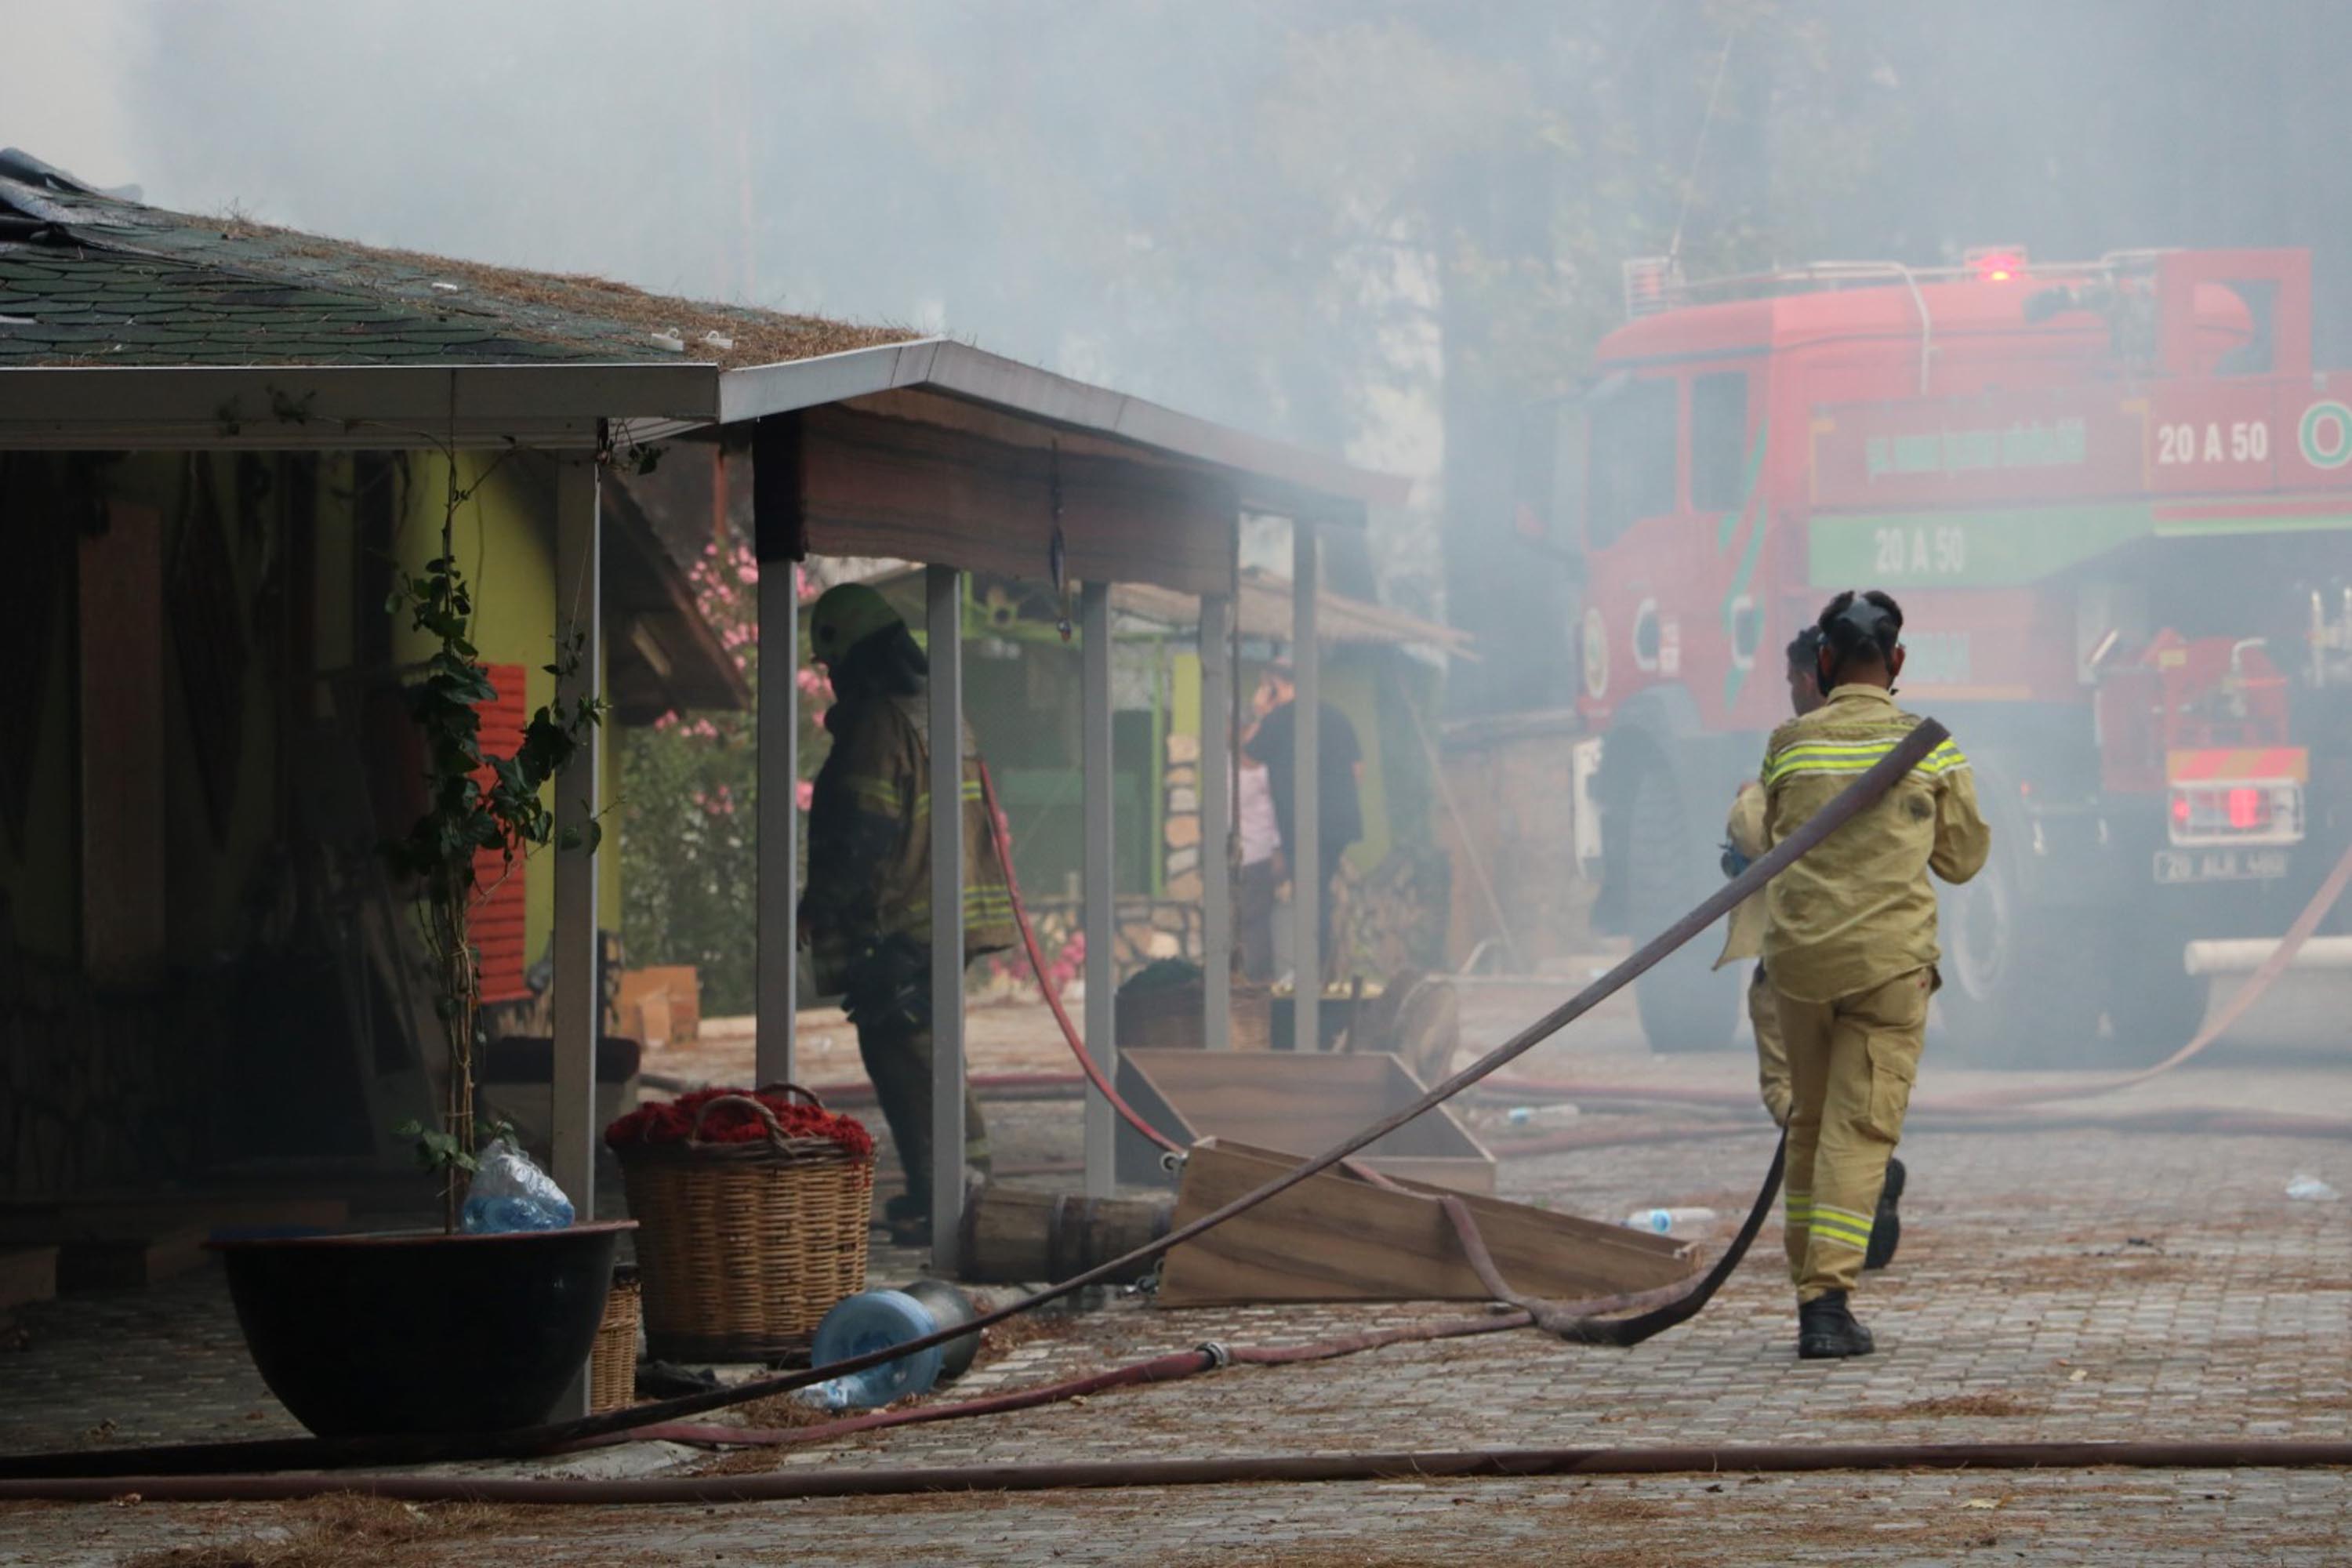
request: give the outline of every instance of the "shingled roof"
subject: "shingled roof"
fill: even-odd
[[[659,296],[606,279],[523,271],[335,240],[234,218],[210,218],[167,211],[96,190],[13,148],[0,151],[0,365],[223,366],[594,363],[772,364],[912,339],[908,331]]]

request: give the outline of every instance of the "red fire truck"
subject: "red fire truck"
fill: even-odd
[[[1979,879],[1944,895],[1940,1031],[1979,1061],[2029,1065],[2148,1058],[2181,1044],[2202,1019],[2212,953],[2245,954],[2282,933],[2352,838],[2352,374],[2313,372],[2308,254],[2297,251],[2136,252],[2053,267],[2004,247],[1945,268],[1836,263],[1706,285],[1685,285],[1662,262],[1628,265],[1629,321],[1601,342],[1594,381],[1549,433],[1551,491],[1531,497],[1521,525],[1567,531],[1584,563],[1580,706],[1602,741],[1595,774],[1604,930],[1654,931],[1720,880],[1718,841],[1737,784],[1756,774],[1765,737],[1788,713],[1784,645],[1838,589],[1883,586],[1904,604],[1909,655],[1898,700],[1945,721],[1970,757],[1997,847]],[[1732,1043],[1740,980],[1696,944],[1639,986],[1640,1015],[1656,1049],[1724,1048]]]

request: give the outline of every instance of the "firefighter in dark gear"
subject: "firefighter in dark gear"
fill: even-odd
[[[928,661],[898,613],[873,588],[849,583],[829,589],[811,608],[811,657],[828,669],[836,700],[824,718],[833,746],[814,782],[808,825],[808,872],[798,919],[818,994],[842,995],[908,1185],[885,1205],[886,1219],[902,1242],[927,1238],[932,1201],[930,856]],[[1009,884],[983,804],[977,750],[968,724],[962,727],[963,918],[965,959],[1007,949],[1015,941]],[[991,1161],[984,1121],[967,1086],[963,1161],[984,1174]]]
[[[1776,1002],[1763,964],[1757,963],[1747,994],[1747,1008],[1757,1045],[1761,1100],[1776,1125],[1787,1127],[1792,1097],[1789,1060],[1780,1033]],[[1750,779],[1741,784],[1727,825],[1722,865],[1726,878],[1736,878],[1766,851],[1765,794],[1761,784]],[[1785,671],[1792,712],[1800,718],[1818,709],[1822,701],[1818,666],[1822,637],[1818,626],[1808,625],[1787,645]],[[1865,1271],[1885,1268],[1892,1260],[1901,1238],[1898,1204],[1907,1175],[1900,1160],[1890,1157],[1863,1266]],[[1761,891],[1742,902],[1728,919],[1726,943],[1714,967],[1761,957],[1768,918],[1767,896]]]
[[[1937,984],[1937,898],[1929,876],[1963,883],[1982,868],[1990,847],[1966,756],[1946,740],[1881,798],[1770,883],[1763,954],[1790,1069],[1792,1100],[1787,1128],[1786,1247],[1799,1300],[1799,1356],[1818,1359],[1869,1354],[1874,1345],[1850,1307],[1915,1080],[1930,998]],[[1820,616],[1822,706],[1775,731],[1762,767],[1768,843],[1784,839],[1900,742],[1920,721],[1897,710],[1890,697],[1904,663],[1901,609],[1890,596],[1878,592],[1837,596]]]

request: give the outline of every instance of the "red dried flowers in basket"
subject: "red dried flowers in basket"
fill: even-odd
[[[752,1090],[713,1089],[640,1108],[608,1126],[604,1138],[622,1165],[629,1208],[641,1226],[636,1239],[648,1354],[672,1361],[772,1360],[806,1348],[820,1318],[835,1301],[865,1289],[874,1168],[872,1136],[856,1118],[826,1110],[814,1094],[794,1085],[777,1085]]]

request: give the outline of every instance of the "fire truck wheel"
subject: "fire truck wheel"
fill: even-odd
[[[1720,864],[1714,837],[1692,826],[1675,777],[1655,758],[1636,775],[1627,839],[1633,929],[1637,943],[1664,929],[1720,881]],[[1740,988],[1748,965],[1712,971],[1715,932],[1689,942],[1635,983],[1635,1002],[1641,1023],[1651,1049],[1660,1054],[1728,1050],[1735,1043],[1740,1010]]]
[[[1970,1066],[2008,1068],[2064,1068],[2094,1058],[2099,1050],[2098,1027],[2108,989],[2084,964],[2078,930],[2070,937],[2065,913],[2035,904],[2026,898],[2010,845],[1996,826],[1994,852],[1984,869],[1968,885],[1943,890],[1941,987],[1937,1000],[1943,1033],[1957,1055]]]

